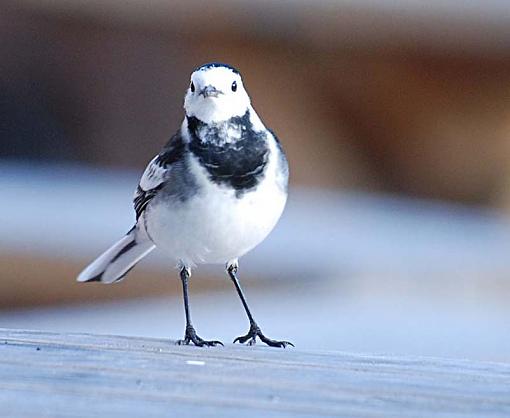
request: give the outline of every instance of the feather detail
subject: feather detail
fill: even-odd
[[[141,178],[133,197],[134,208],[136,213],[136,219],[138,220],[149,203],[164,185],[169,176],[172,169],[172,165],[178,161],[183,157],[185,149],[185,145],[179,132],[173,136],[160,153],[150,161]]]

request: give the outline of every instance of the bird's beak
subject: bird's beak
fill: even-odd
[[[211,97],[217,97],[221,94],[223,94],[223,92],[222,91],[215,88],[214,86],[208,85],[201,90],[199,94],[204,96],[204,98]]]

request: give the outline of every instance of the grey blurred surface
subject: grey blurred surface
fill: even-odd
[[[5,416],[93,416],[126,417],[153,416],[248,417],[307,417],[330,416],[367,417],[506,417],[510,412],[509,386],[510,382],[510,366],[505,364],[411,357],[370,356],[357,354],[230,346],[205,349],[177,346],[163,340],[75,334],[52,334],[29,331],[0,330],[3,354],[0,360],[0,371],[5,378],[0,383],[0,407]]]
[[[493,298],[473,297],[464,301],[453,293],[445,293],[440,285],[436,287],[437,294],[430,295],[410,290],[410,286],[393,287],[384,294],[378,293],[375,282],[372,289],[360,288],[368,282],[360,279],[360,284],[343,285],[317,276],[317,284],[278,286],[265,290],[260,290],[246,286],[248,300],[256,320],[270,338],[290,340],[300,349],[322,349],[393,355],[420,355],[510,362],[510,315],[507,302],[494,303]],[[184,331],[184,319],[182,299],[174,296],[112,303],[3,312],[0,317],[0,327],[34,329],[67,332],[90,332],[175,339],[182,338]],[[248,323],[234,289],[230,292],[215,292],[208,294],[191,294],[191,308],[193,320],[199,334],[204,338],[221,340],[227,343],[248,330]],[[379,286],[384,287],[384,280],[381,276]]]

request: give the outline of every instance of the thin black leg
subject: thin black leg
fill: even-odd
[[[250,329],[246,335],[238,337],[233,341],[234,343],[239,342],[243,344],[248,342],[248,345],[254,345],[256,342],[256,337],[258,336],[262,342],[272,347],[281,347],[285,348],[287,345],[294,346],[291,342],[274,340],[268,338],[264,335],[255,321],[252,315],[237,276],[237,265],[228,265],[227,271],[236,288],[238,294],[248,317],[250,324]]]
[[[189,307],[188,290],[188,285],[190,274],[190,272],[184,267],[183,267],[180,272],[180,276],[183,288],[183,296],[185,312],[186,322],[187,326],[192,324],[191,319]]]
[[[183,345],[189,345],[191,341],[195,346],[207,346],[224,345],[219,341],[214,340],[210,341],[204,340],[196,334],[196,332],[192,324],[189,306],[188,293],[188,283],[190,275],[190,271],[185,267],[183,267],[180,272],[180,275],[183,288],[183,296],[185,312],[186,321],[185,336],[183,340],[178,340],[176,344]]]

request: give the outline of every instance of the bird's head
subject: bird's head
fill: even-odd
[[[187,116],[193,116],[206,123],[214,123],[224,121],[236,116],[243,116],[250,107],[250,99],[244,87],[240,73],[234,68],[228,65],[219,63],[208,63],[199,67],[192,73],[190,83],[185,96],[184,107]]]

